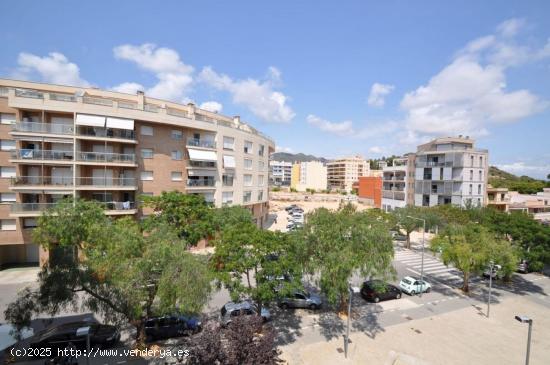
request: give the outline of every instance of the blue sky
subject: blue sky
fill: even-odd
[[[280,150],[309,153],[330,158],[358,153],[368,158],[413,151],[416,145],[432,137],[463,134],[476,138],[478,147],[490,149],[490,162],[514,173],[545,177],[550,169],[550,1],[349,1],[329,2],[309,1],[97,1],[91,2],[18,0],[0,2],[2,56],[0,60],[0,76],[5,77],[94,86],[132,92],[142,88],[149,95],[197,104],[230,115],[237,115],[274,138]]]

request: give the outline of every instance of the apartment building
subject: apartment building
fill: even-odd
[[[366,160],[359,156],[348,157],[335,160],[327,163],[327,174],[328,188],[332,190],[340,190],[348,192],[352,192],[353,184],[358,181],[360,176],[369,176],[370,165]]]
[[[487,206],[493,207],[495,209],[505,212],[509,211],[510,200],[510,196],[507,188],[495,188],[488,184],[487,191]]]
[[[414,205],[419,206],[432,206],[444,204],[451,204],[459,206],[486,206],[486,194],[488,174],[488,151],[474,148],[474,141],[468,137],[453,137],[437,138],[425,144],[418,146],[415,159],[415,184]]]
[[[395,158],[393,161],[391,166],[384,166],[382,172],[382,199],[381,206],[383,210],[387,212],[410,205],[414,205],[414,168],[415,154],[408,154],[401,158]]]
[[[292,168],[292,162],[276,161],[269,161],[270,173],[270,185],[275,186],[290,186],[291,182]]]
[[[31,240],[32,228],[36,226],[36,217],[59,200],[67,196],[97,200],[104,204],[106,214],[113,216],[140,216],[149,214],[138,205],[140,195],[157,195],[164,191],[176,190],[190,194],[200,194],[216,206],[239,204],[250,209],[258,225],[262,225],[268,215],[268,155],[274,151],[274,141],[235,117],[228,117],[197,108],[192,104],[184,105],[148,97],[143,93],[132,95],[96,89],[64,86],[0,79],[0,265],[12,263],[41,262],[48,257]]]
[[[302,162],[293,164],[291,178],[291,187],[302,192],[308,189],[319,190],[323,190],[327,189],[327,168],[321,161],[311,161],[307,162]]]

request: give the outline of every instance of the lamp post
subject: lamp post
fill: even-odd
[[[360,291],[358,287],[353,287],[349,284],[349,295],[348,306],[347,325],[346,334],[344,337],[344,346],[345,358],[347,358],[348,352],[349,337],[350,325],[351,310],[353,295],[353,293],[357,293]]]
[[[529,365],[530,351],[531,334],[532,330],[532,325],[533,321],[532,319],[525,316],[515,316],[516,320],[522,323],[528,323],[529,327],[528,328],[528,336],[527,345],[526,360],[524,364]]]
[[[424,219],[411,216],[406,216],[409,218],[421,221],[423,222],[423,228],[422,243],[421,258],[422,256],[421,263],[421,277],[420,279],[422,283],[424,282],[423,278],[424,262],[424,254],[425,240],[426,220]],[[422,296],[423,291],[421,287],[419,295],[421,298]]]
[[[492,276],[502,267],[499,265],[495,265],[493,261],[490,261],[489,281],[488,301],[487,306],[487,318],[489,318],[490,312],[491,297],[492,283]]]

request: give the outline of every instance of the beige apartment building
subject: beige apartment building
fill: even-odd
[[[370,166],[368,161],[358,155],[354,157],[348,157],[335,160],[327,163],[327,174],[328,188],[332,190],[341,190],[351,192],[353,187],[353,184],[358,181],[360,176],[369,176]]]
[[[96,89],[64,86],[0,79],[0,265],[43,262],[48,257],[31,241],[31,233],[36,224],[36,217],[59,200],[67,196],[97,200],[104,203],[106,214],[113,216],[140,216],[148,214],[139,207],[139,196],[144,195],[157,195],[164,191],[176,190],[190,194],[200,194],[216,206],[238,204],[250,209],[257,224],[262,226],[268,215],[268,160],[275,147],[272,140],[236,117],[228,117],[197,108],[192,104],[184,105],[148,97],[140,92],[134,95]]]
[[[291,175],[291,187],[301,192],[311,189],[318,191],[327,189],[327,168],[321,161],[311,161],[307,162],[293,163]]]

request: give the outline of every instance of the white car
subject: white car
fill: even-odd
[[[400,281],[399,286],[403,292],[408,294],[413,295],[423,292],[427,293],[431,291],[431,284],[425,281],[408,276],[406,276]]]

